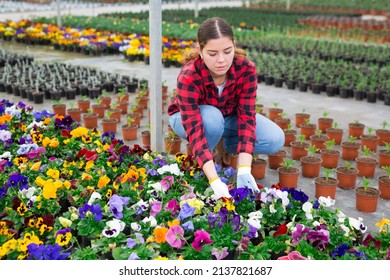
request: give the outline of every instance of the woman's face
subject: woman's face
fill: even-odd
[[[221,37],[223,38],[209,40],[202,50],[199,50],[201,55],[206,65],[214,78],[224,76],[231,67],[234,56],[235,51],[234,49],[234,45],[232,41],[229,37]]]

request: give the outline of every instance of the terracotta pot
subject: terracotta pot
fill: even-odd
[[[104,104],[94,104],[90,107],[92,107],[92,112],[96,113],[96,115],[97,113],[99,118],[104,118],[106,107],[106,105]]]
[[[350,142],[346,141],[348,142],[342,142],[341,146],[342,148],[341,155],[343,160],[354,161],[359,155],[359,153],[360,143],[354,142]]]
[[[358,176],[361,177],[372,178],[374,177],[377,164],[377,160],[373,158],[367,157],[359,157],[355,159],[356,163],[356,167],[359,171]]]
[[[110,117],[118,120],[118,122],[121,122],[121,114],[122,112],[120,108],[110,108],[105,110],[111,112],[111,116]]]
[[[342,141],[343,134],[343,130],[338,128],[328,128],[327,130],[326,128],[326,133],[330,140],[334,139],[336,145],[340,145]]]
[[[304,156],[306,157],[301,157],[300,161],[301,163],[302,176],[305,177],[310,178],[314,178],[319,176],[320,172],[321,164],[322,160],[320,157],[310,156]]]
[[[113,118],[103,118],[101,123],[102,127],[102,131],[105,132],[111,132],[115,133],[117,132],[117,128],[118,120]]]
[[[141,124],[142,115],[139,113],[132,112],[134,113],[127,114],[128,119],[129,118],[132,118],[133,120],[132,124],[133,122],[133,124],[137,124],[139,127]]]
[[[165,150],[168,154],[175,155],[175,154],[180,152],[181,150],[181,144],[182,140],[180,137],[176,136],[174,137],[166,137],[164,138],[165,142]]]
[[[283,164],[283,159],[286,158],[287,154],[288,153],[284,150],[281,150],[273,154],[268,154],[268,167],[271,169],[278,169],[281,165],[282,162]]]
[[[338,181],[339,181],[337,186],[342,189],[349,190],[354,188],[356,184],[357,177],[359,172],[359,170],[355,168],[339,167],[337,167],[336,170],[337,177]]]
[[[310,114],[304,113],[296,113],[295,116],[295,124],[297,128],[299,128],[301,124],[306,123],[306,121],[310,119]]]
[[[318,121],[318,129],[321,130],[322,133],[326,133],[326,129],[331,128],[332,128],[333,124],[333,120],[332,118],[328,118],[322,117],[324,118],[319,118]]]
[[[121,114],[127,114],[129,102],[125,101],[123,101],[119,103],[116,107],[117,109],[118,107],[121,111]]]
[[[362,136],[361,134],[361,150],[365,149],[363,148],[365,147],[369,149],[371,151],[375,153],[376,153],[379,140],[379,136],[375,135],[367,135],[363,134]]]
[[[291,167],[288,169],[283,166],[282,166],[277,169],[279,177],[279,184],[283,187],[292,188],[296,188],[298,184],[298,181],[300,172],[298,168],[292,167]]]
[[[90,108],[90,105],[91,101],[89,100],[83,100],[81,99],[77,101],[78,105],[78,107],[81,111],[83,113],[87,113]]]
[[[78,108],[70,108],[68,109],[67,110],[67,114],[72,117],[73,120],[79,122],[81,121],[81,113],[82,113],[80,109]]]
[[[310,136],[315,135],[316,131],[316,124],[309,124],[305,123],[300,125],[300,133],[305,136],[305,139],[310,139]]]
[[[380,197],[383,199],[388,200],[390,200],[390,177],[386,175],[378,177],[377,182],[378,180],[378,186],[381,193]]]
[[[251,173],[253,177],[257,180],[259,179],[263,179],[265,177],[267,162],[265,159],[257,158],[252,160]]]
[[[126,124],[122,126],[122,135],[124,140],[128,141],[132,141],[137,139],[138,127],[140,127],[136,124]]]
[[[290,147],[291,142],[295,142],[296,140],[296,136],[297,132],[296,130],[288,129],[284,131],[285,138],[284,147]]]
[[[329,139],[329,137],[327,135],[323,134],[315,134],[310,136],[311,145],[316,147],[318,150],[319,152],[322,149],[326,148],[326,141],[330,140]]]
[[[189,156],[193,156],[192,148],[190,143],[187,143],[186,146],[186,154]]]
[[[61,116],[66,116],[66,104],[53,104],[52,106],[54,114]]]
[[[275,121],[276,118],[280,117],[280,115],[283,111],[283,109],[281,108],[269,108],[269,119],[272,119],[270,120]]]
[[[390,166],[390,150],[379,150],[378,153],[378,165],[379,167]]]
[[[109,96],[101,96],[99,97],[100,101],[100,104],[102,104],[106,105],[106,109],[109,109],[111,106],[111,97]]]
[[[123,102],[121,101],[128,102],[129,102],[129,95],[130,97],[129,93],[125,93],[127,92],[123,93],[123,94],[121,93],[117,95],[117,102]]]
[[[325,148],[320,150],[320,153],[322,161],[321,166],[327,168],[336,168],[338,165],[339,160],[341,152],[340,151],[331,149],[331,150]]]
[[[376,134],[379,138],[378,145],[383,146],[386,144],[384,143],[390,143],[390,130],[386,129],[377,129],[376,132]]]
[[[150,148],[151,144],[150,133],[150,131],[146,130],[148,131],[142,131],[141,134],[142,142],[144,146],[145,147]]]
[[[238,168],[237,167],[238,159],[238,154],[231,154],[230,157],[230,161],[229,165],[234,169]]]
[[[306,150],[310,145],[310,144],[306,142],[302,142],[296,141],[290,143],[291,149],[291,155],[292,159],[296,160],[300,160],[300,158],[308,155],[308,151]]]
[[[333,199],[335,199],[337,184],[338,184],[338,180],[334,178],[329,178],[321,177],[317,177],[315,180],[315,194],[316,198],[318,198],[322,196],[325,197],[329,197]]]
[[[349,137],[352,136],[358,138],[356,139],[360,139],[360,138],[364,131],[365,125],[361,123],[349,123],[348,126]]]
[[[93,129],[98,127],[98,118],[99,118],[97,113],[85,113],[87,114],[83,114],[84,125],[86,128]]]
[[[369,213],[377,211],[378,199],[380,195],[381,194],[379,190],[368,186],[367,191],[363,189],[365,188],[363,187],[359,187],[355,189],[356,197],[356,207],[358,211],[367,212]]]
[[[290,119],[281,117],[280,116],[276,118],[275,118],[274,122],[283,130],[284,130],[288,129],[289,125],[290,125],[291,121]]]

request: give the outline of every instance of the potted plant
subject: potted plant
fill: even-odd
[[[251,173],[256,180],[261,179],[262,179],[265,177],[267,162],[266,160],[259,157],[259,155],[254,155],[251,166]]]
[[[324,112],[322,117],[318,119],[318,129],[321,130],[322,133],[326,133],[326,129],[331,128],[333,125],[333,118],[329,118],[329,112]]]
[[[353,120],[355,121],[348,124],[348,128],[349,136],[352,136],[358,138],[356,139],[360,139],[360,138],[364,131],[365,125],[358,120]]]
[[[315,146],[320,150],[324,148],[325,148],[326,144],[325,144],[329,139],[329,137],[325,134],[323,134],[321,130],[317,129],[315,134],[310,136],[311,144],[313,146]]]
[[[95,113],[97,113],[99,118],[104,118],[105,115],[106,105],[101,103],[101,99],[97,98],[96,97],[94,105],[93,103],[92,106],[92,111]]]
[[[284,145],[286,147],[290,147],[291,142],[292,142],[296,141],[296,137],[297,131],[293,129],[291,124],[289,124],[287,128],[288,129],[284,129],[285,140]]]
[[[296,113],[295,116],[295,125],[298,129],[302,123],[306,123],[307,120],[310,119],[310,114],[306,113],[306,109],[302,109],[302,112]]]
[[[150,123],[146,124],[147,130],[145,130],[141,131],[141,135],[142,141],[144,147],[149,148],[151,144],[151,141],[150,136],[151,138],[150,132],[151,126],[150,128]]]
[[[284,158],[286,158],[287,154],[288,153],[284,150],[282,149],[272,154],[268,154],[268,167],[271,169],[278,169],[281,165],[283,162]]]
[[[273,102],[273,107],[269,108],[269,119],[272,119],[270,120],[275,121],[276,118],[280,116],[280,115],[283,111],[283,109],[278,107],[279,105],[279,103],[277,102]]]
[[[318,177],[315,178],[316,198],[318,198],[322,196],[325,197],[329,197],[333,199],[335,199],[337,184],[338,186],[338,180],[335,178],[330,177],[330,175],[336,170],[332,168],[323,168],[323,172],[324,176]]]
[[[61,103],[61,99],[55,99],[53,100],[54,104],[52,105],[53,111],[56,115],[62,116],[66,116],[66,104],[62,102]]]
[[[331,140],[332,138],[335,142],[335,145],[340,145],[342,141],[343,135],[343,129],[339,128],[339,126],[338,122],[334,122],[331,128],[327,128],[326,130],[326,134],[329,138]]]
[[[73,120],[79,122],[81,121],[81,110],[78,108],[74,107],[74,103],[72,101],[70,104],[70,108],[67,109],[67,114],[72,117]]]
[[[291,122],[290,118],[287,117],[287,113],[283,112],[282,111],[279,115],[279,117],[276,117],[275,120],[274,120],[277,125],[283,130],[287,129]]]
[[[366,147],[364,147],[363,150],[364,156],[360,156],[355,159],[356,163],[356,166],[359,171],[358,176],[361,177],[371,178],[374,177],[376,168],[378,162],[376,158],[370,156],[372,153],[372,151]]]
[[[279,184],[283,187],[292,188],[296,188],[298,184],[299,175],[300,171],[299,169],[295,167],[296,161],[292,159],[284,158],[279,168],[277,168],[279,179]]]
[[[300,158],[302,173],[302,177],[314,178],[318,176],[320,172],[321,164],[322,160],[319,156],[315,156],[316,151],[320,150],[315,146],[311,145],[311,146],[305,149],[308,151],[308,155]]]
[[[339,181],[337,186],[340,188],[347,190],[353,189],[355,187],[357,178],[359,171],[358,169],[354,167],[352,163],[348,161],[345,161],[345,166],[340,166],[336,168],[336,172],[338,181]]]
[[[122,111],[121,109],[117,107],[117,102],[112,102],[111,105],[111,107],[106,109],[106,112],[111,112],[111,118],[114,118],[118,120],[118,122],[121,122],[121,117]]]
[[[102,94],[98,97],[99,101],[98,103],[100,104],[104,104],[106,106],[106,110],[107,109],[111,107],[111,97],[109,96],[107,91],[106,90],[102,90]]]
[[[388,200],[390,200],[390,165],[388,166],[386,166],[380,167],[385,170],[387,174],[385,175],[379,176],[377,182],[378,180],[378,187],[381,193],[380,197],[383,199]]]
[[[86,95],[82,95],[81,97],[82,98],[77,101],[78,107],[81,111],[83,113],[87,113],[89,108],[90,108],[90,104],[91,102],[87,97]]]
[[[336,168],[338,165],[339,160],[341,152],[340,151],[333,148],[335,144],[335,141],[336,140],[332,139],[325,142],[325,148],[320,149],[320,151],[322,162],[322,167],[327,168]]]
[[[310,123],[310,119],[306,119],[305,122],[300,125],[300,133],[305,136],[305,139],[310,139],[310,136],[315,135],[317,126],[314,123]]]
[[[381,167],[386,166],[390,166],[390,141],[389,143],[385,143],[384,149],[380,149],[378,152],[378,166]]]
[[[373,134],[374,130],[374,129],[370,127],[368,128],[367,129],[367,134],[362,134],[361,137],[361,149],[363,149],[365,147],[371,151],[376,153],[379,140],[379,136]]]
[[[94,129],[98,127],[98,119],[99,117],[97,113],[93,112],[92,108],[90,108],[89,110],[88,108],[88,112],[83,114],[83,118],[84,124],[85,127],[90,129]]]
[[[356,209],[359,211],[371,213],[376,211],[378,203],[378,199],[381,193],[380,190],[370,186],[373,182],[365,177],[363,177],[363,186],[355,189],[356,199]]]
[[[181,148],[181,144],[182,140],[172,129],[171,131],[169,131],[167,136],[164,138],[165,144],[165,151],[169,154],[175,155],[176,153],[180,152]]]
[[[386,144],[384,143],[390,143],[390,129],[387,129],[387,127],[389,124],[385,119],[381,124],[382,128],[376,130],[376,134],[379,138],[378,145],[382,146]]]
[[[117,128],[118,120],[115,118],[113,118],[111,117],[112,113],[111,111],[106,111],[105,113],[105,117],[103,118],[102,119],[101,123],[103,132],[113,132],[114,134],[117,132]]]
[[[347,160],[354,161],[359,155],[359,153],[360,143],[356,142],[356,137],[353,136],[349,136],[348,140],[341,143],[341,149],[342,147],[341,154],[342,159]]]
[[[128,116],[126,120],[127,122],[122,127],[122,135],[124,140],[129,141],[136,140],[137,138],[138,128],[139,126],[133,122],[134,120],[133,118],[129,117]]]
[[[305,142],[306,137],[303,135],[298,135],[298,141],[294,141],[290,143],[291,149],[291,155],[292,159],[296,160],[300,160],[301,157],[306,156],[307,156],[308,152],[307,149],[310,145],[309,143]]]

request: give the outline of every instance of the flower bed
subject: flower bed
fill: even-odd
[[[222,179],[232,187],[230,191],[234,200],[214,200],[206,178],[192,157],[182,154],[171,157],[135,145],[131,147],[109,134],[87,129],[68,117],[61,118],[46,111],[37,112],[21,102],[13,104],[4,99],[0,103],[0,146],[3,153],[0,158],[0,259],[185,259],[189,260],[224,259],[270,259],[287,258],[328,259],[390,259],[390,236],[388,232],[389,220],[385,218],[377,223],[379,231],[371,229],[369,234],[362,220],[346,216],[339,210],[331,210],[334,201],[322,197],[311,202],[305,193],[297,189],[283,189],[278,184],[262,188],[260,193],[255,195],[248,189],[234,189],[234,169],[217,167]]]

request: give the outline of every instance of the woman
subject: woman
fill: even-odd
[[[200,25],[198,32],[198,41],[196,50],[186,56],[184,63],[177,80],[177,94],[168,109],[170,125],[177,135],[189,141],[195,158],[207,177],[216,199],[223,197],[230,198],[228,187],[219,178],[214,164],[213,151],[219,141],[223,137],[225,150],[230,154],[238,153],[237,188],[248,187],[255,192],[259,191],[256,182],[251,173],[252,154],[269,154],[280,150],[284,143],[284,133],[275,123],[255,111],[255,104],[257,92],[257,76],[255,65],[245,58],[245,52],[241,49],[236,48],[232,28],[223,18],[214,17],[206,20]]]

